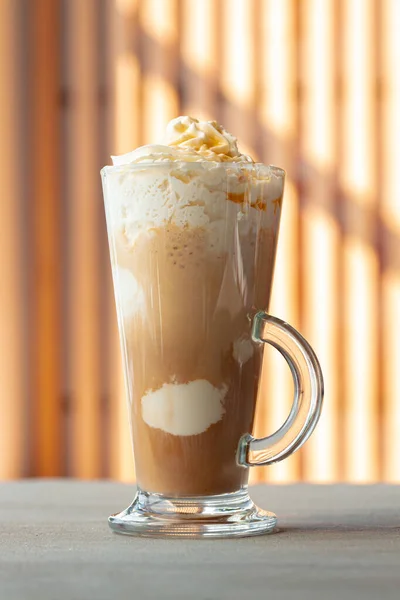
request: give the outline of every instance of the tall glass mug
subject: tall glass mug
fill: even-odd
[[[115,532],[150,536],[199,537],[245,536],[273,531],[276,523],[276,516],[255,506],[248,494],[249,466],[272,464],[287,457],[302,445],[314,430],[320,414],[323,394],[323,379],[316,356],[304,338],[290,326],[265,312],[269,304],[284,185],[284,171],[276,167],[247,163],[216,163],[204,162],[167,162],[104,167],[102,176],[114,285],[136,468],[138,490],[132,505],[121,513],[108,518],[110,526]],[[295,390],[293,404],[287,420],[275,434],[256,440],[252,435],[256,402],[272,402],[259,387],[264,343],[272,344],[285,358],[293,376]]]

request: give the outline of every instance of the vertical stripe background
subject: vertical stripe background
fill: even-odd
[[[298,327],[314,347],[322,363],[326,382],[326,402],[319,428],[305,447],[284,463],[252,472],[252,481],[400,481],[400,385],[397,373],[400,363],[400,57],[400,6],[397,0],[73,0],[31,0],[28,11],[24,0],[0,0],[0,159],[2,178],[1,221],[0,366],[0,478],[64,475],[85,478],[110,477],[126,481],[134,478],[113,298],[99,174],[109,155],[126,152],[136,146],[161,139],[166,122],[180,113],[219,120],[240,139],[242,149],[262,161],[278,164],[287,170],[287,182],[271,312]],[[293,385],[284,360],[268,349],[263,384],[265,400],[258,408],[256,431],[259,436],[274,431],[288,415]]]

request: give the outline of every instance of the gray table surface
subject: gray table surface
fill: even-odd
[[[234,540],[158,540],[119,536],[108,530],[107,515],[128,506],[134,494],[134,486],[108,482],[83,482],[63,480],[27,480],[0,484],[0,600],[87,600],[153,598],[181,598],[199,600],[252,598],[329,600],[334,599],[400,599],[400,486],[313,486],[309,485],[259,486],[252,488],[252,496],[259,505],[278,513],[280,532],[274,535]]]

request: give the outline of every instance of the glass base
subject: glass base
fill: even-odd
[[[198,538],[242,537],[272,533],[275,529],[277,520],[274,514],[258,508],[250,498],[246,489],[237,492],[212,496],[204,496],[185,498],[175,498],[153,493],[144,492],[139,489],[133,502],[129,507],[120,513],[109,517],[109,526],[115,533],[153,537]]]

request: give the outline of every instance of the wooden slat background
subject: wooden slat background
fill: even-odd
[[[61,254],[61,237],[63,229],[60,218],[61,204],[59,200],[61,188],[60,174],[61,168],[60,106],[59,102],[61,53],[59,43],[61,27],[59,6],[51,0],[38,0],[29,16],[28,42],[30,50],[28,68],[31,114],[29,129],[30,136],[29,151],[30,156],[29,165],[31,213],[30,227],[29,292],[30,350],[29,355],[30,376],[29,387],[31,394],[31,416],[30,421],[32,428],[31,468],[41,476],[56,476],[62,468],[63,444],[61,402],[61,348],[62,344],[61,287],[59,262]],[[48,53],[49,47],[54,48],[54,52]]]
[[[19,171],[22,166],[20,161],[23,145],[21,124],[19,118],[22,109],[21,94],[21,81],[14,75],[21,69],[22,51],[13,33],[18,27],[18,12],[15,3],[3,1],[0,5],[0,122],[1,140],[0,169],[2,185],[2,197],[0,203],[0,216],[3,227],[0,255],[0,270],[2,281],[0,296],[0,471],[2,478],[11,478],[18,477],[25,467],[23,457],[26,447],[24,424],[24,406],[28,399],[24,382],[26,375],[26,358],[23,346],[26,336],[23,318],[23,255],[24,213],[22,203],[22,184]]]
[[[284,463],[252,472],[252,481],[400,481],[400,116],[400,2],[394,0],[25,0],[0,0],[0,159],[2,179],[1,217],[0,372],[0,478],[63,475],[85,478],[110,477],[126,481],[134,478],[104,221],[99,171],[110,155],[161,139],[166,122],[180,113],[219,120],[240,139],[242,149],[260,160],[284,167],[288,174],[271,312],[295,325],[310,340],[322,362],[326,383],[326,404],[319,428],[306,447]],[[256,433],[269,433],[285,419],[291,402],[292,384],[283,360],[271,350],[265,357],[275,377],[263,383],[270,404],[259,406]]]

